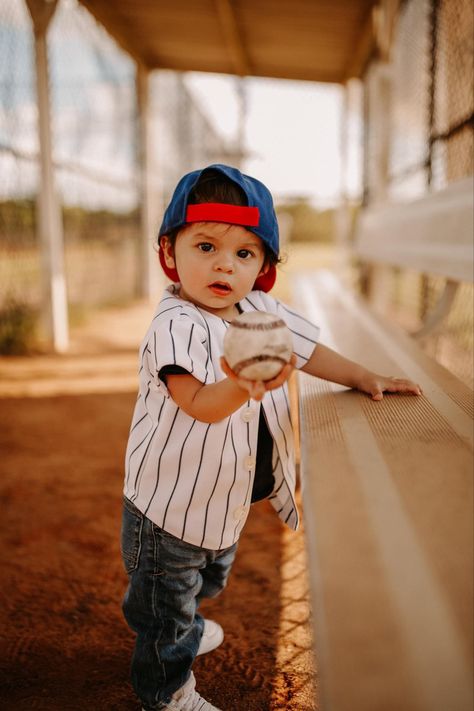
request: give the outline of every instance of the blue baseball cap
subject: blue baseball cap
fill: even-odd
[[[212,164],[203,169],[190,172],[181,178],[166,209],[159,232],[159,237],[169,234],[171,231],[193,222],[210,221],[241,225],[249,229],[260,238],[277,258],[279,253],[279,230],[271,194],[264,184],[256,179],[241,173],[238,169],[222,164]],[[204,171],[211,169],[220,173],[239,186],[246,196],[247,206],[230,205],[222,203],[203,203],[188,205],[189,196]],[[266,274],[256,280],[254,288],[266,291],[271,290],[276,278],[276,268],[272,264]],[[176,271],[166,266],[161,248],[160,249],[160,262],[167,276],[174,281],[179,281]]]

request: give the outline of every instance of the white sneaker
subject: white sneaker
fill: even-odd
[[[204,628],[203,633],[198,650],[197,656],[207,653],[214,650],[223,642],[224,636],[223,628],[216,622],[212,620],[206,619],[204,621]]]
[[[195,690],[196,681],[193,672],[184,686],[177,691],[176,691],[168,705],[163,707],[163,711],[222,711],[211,704],[201,697]]]

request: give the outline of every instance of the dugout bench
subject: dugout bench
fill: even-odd
[[[322,327],[321,341],[382,374],[408,377],[423,386],[423,397],[387,395],[378,403],[363,394],[299,373],[302,490],[316,652],[320,679],[321,711],[473,711],[473,527],[472,390],[424,353],[414,339],[370,310],[364,300],[348,292],[331,272],[300,274],[294,284],[294,303]],[[356,254],[373,264],[393,264],[447,276],[446,288],[434,312],[428,316],[425,330],[439,326],[449,309],[458,281],[472,280],[472,181],[464,182],[410,204],[366,212],[359,221]]]

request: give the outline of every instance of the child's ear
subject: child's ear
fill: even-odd
[[[163,253],[164,258],[166,266],[170,268],[175,268],[176,266],[174,256],[174,251],[172,243],[167,235],[160,236],[160,246]]]
[[[258,276],[262,276],[268,273],[269,270],[271,265],[270,264],[267,260],[265,260],[259,273]]]

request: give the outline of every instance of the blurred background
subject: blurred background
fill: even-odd
[[[289,256],[279,279],[279,293],[289,298],[288,276],[301,268],[328,266],[342,270],[347,280],[359,291],[363,288],[363,270],[348,254],[359,209],[380,200],[378,147],[387,128],[380,119],[378,66],[370,57],[359,77],[342,84],[158,70],[149,75],[149,130],[152,147],[147,159],[154,217],[149,240],[159,225],[160,214],[181,174],[214,162],[230,163],[266,182],[275,196],[284,252]],[[59,0],[48,31],[52,148],[55,184],[61,207],[68,314],[72,326],[99,308],[128,305],[143,296],[140,261],[141,183],[137,126],[139,119],[135,62],[121,49],[83,5],[74,0]],[[472,174],[473,125],[472,6],[470,0],[406,0],[400,4],[393,32],[390,66],[392,90],[387,173],[383,198],[392,201],[411,200]],[[26,352],[44,347],[38,327],[42,298],[42,254],[38,238],[37,198],[40,190],[39,148],[33,25],[25,0],[0,0],[0,350],[3,354]],[[428,351],[467,382],[472,383],[472,284],[460,288],[446,328],[424,344]],[[393,268],[387,271],[388,286],[387,314],[408,330],[416,329],[444,287],[443,278]],[[150,296],[156,298],[163,284],[154,263]]]

